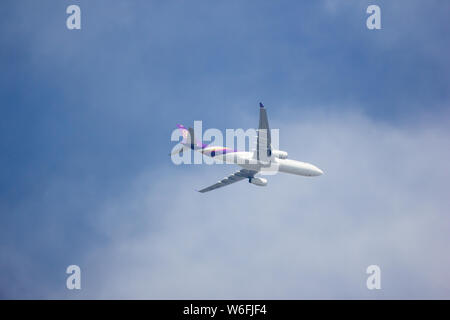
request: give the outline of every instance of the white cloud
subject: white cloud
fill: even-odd
[[[448,193],[450,176],[447,166],[450,156],[445,146],[450,136],[446,127],[433,123],[401,128],[374,122],[359,113],[334,115],[316,113],[312,115],[292,115],[289,123],[273,121],[274,127],[281,126],[281,145],[290,152],[290,157],[315,163],[327,173],[315,179],[280,174],[270,178],[268,188],[259,188],[244,182],[206,194],[195,193],[194,189],[214,182],[228,172],[235,170],[233,166],[169,167],[163,173],[147,172],[137,179],[135,185],[119,199],[112,199],[91,222],[111,243],[104,248],[90,247],[84,266],[85,296],[95,298],[380,298],[448,298],[450,291],[450,259],[446,253],[450,226]],[[367,265],[378,264],[382,271],[382,291],[368,291],[365,286]]]

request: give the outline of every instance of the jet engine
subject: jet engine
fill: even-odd
[[[255,177],[251,178],[249,180],[250,184],[251,183],[258,186],[266,186],[268,181],[267,180],[267,179]]]
[[[284,151],[278,150],[272,150],[272,155],[277,158],[282,159],[287,159],[288,157],[288,153]]]

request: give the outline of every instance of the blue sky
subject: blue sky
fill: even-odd
[[[0,297],[5,298],[350,298],[448,298],[450,293],[449,260],[444,253],[448,239],[448,160],[450,73],[448,26],[449,4],[441,1],[200,1],[18,1],[3,1],[0,25],[0,98],[1,104],[0,137]],[[265,189],[241,184],[206,195],[198,195],[194,190],[214,182],[236,169],[232,167],[173,166],[166,154],[174,147],[169,137],[176,123],[189,124],[202,119],[204,128],[247,128],[257,125],[258,101],[265,102],[272,127],[280,129],[280,144],[295,158],[315,163],[328,174],[316,180],[280,176],[273,177]],[[380,263],[386,284],[381,292],[370,292],[364,287],[366,266]],[[79,293],[65,290],[65,267],[77,263],[83,271],[83,288]],[[82,13],[82,30],[66,30],[66,7],[78,3]],[[379,4],[382,14],[382,30],[371,31],[366,28],[367,5]]]

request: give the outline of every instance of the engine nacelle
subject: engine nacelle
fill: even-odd
[[[267,179],[255,177],[251,178],[249,180],[250,184],[251,183],[258,186],[266,186],[268,182]]]
[[[277,158],[282,159],[287,159],[288,157],[288,153],[284,151],[278,150],[272,150],[272,155]]]

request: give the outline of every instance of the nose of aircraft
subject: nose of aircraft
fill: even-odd
[[[324,172],[320,169],[317,167],[313,165],[312,166],[311,170],[314,176],[319,176],[324,174]]]

